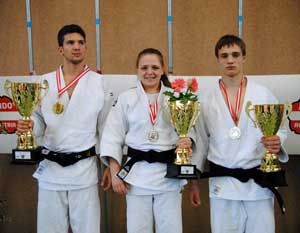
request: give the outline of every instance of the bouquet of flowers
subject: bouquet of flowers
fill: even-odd
[[[197,101],[198,99],[197,95],[195,94],[198,90],[198,83],[196,79],[195,78],[189,79],[188,79],[186,83],[185,80],[181,78],[178,78],[171,82],[171,86],[173,90],[174,91],[166,91],[163,93],[167,96],[169,96],[169,101],[175,101],[180,100],[181,103],[184,104],[188,102],[189,101]]]

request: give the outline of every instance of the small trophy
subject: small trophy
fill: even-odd
[[[4,87],[7,94],[12,97],[13,101],[22,117],[22,120],[31,120],[31,116],[36,107],[40,104],[42,98],[41,93],[42,88],[45,90],[44,97],[48,90],[48,81],[44,79],[43,83],[12,82],[8,80],[6,80]],[[26,132],[22,133],[17,133],[17,148],[12,150],[12,163],[33,164],[37,163],[41,159],[40,154],[31,129]]]
[[[271,104],[253,105],[253,108],[251,108],[252,103],[249,100],[246,105],[246,112],[249,118],[253,121],[254,125],[260,129],[265,137],[268,137],[276,135],[279,129],[283,124],[285,120],[291,112],[291,103],[281,104]],[[281,169],[277,154],[270,153],[267,149],[263,155],[262,162],[260,168],[263,174],[263,179],[264,183],[271,184],[278,186],[286,186],[287,184],[285,178],[285,171]],[[255,121],[250,114],[251,111],[253,111],[256,119]]]
[[[169,101],[168,103],[169,109],[170,119],[178,134],[180,139],[181,138],[187,137],[188,132],[190,128],[194,125],[199,115],[200,111],[200,106],[198,101],[188,101],[184,104],[180,99],[175,101]],[[190,157],[191,153],[190,149],[180,148],[176,148],[176,156],[175,161],[171,164],[167,164],[167,172],[166,177],[171,178],[189,179],[193,179],[197,178],[196,170],[196,166],[191,164]]]

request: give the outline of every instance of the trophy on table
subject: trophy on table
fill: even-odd
[[[200,105],[196,94],[192,93],[198,91],[198,84],[196,79],[188,80],[187,88],[185,88],[185,81],[182,79],[177,79],[172,82],[172,87],[175,91],[175,92],[166,91],[164,94],[170,97],[167,102],[168,112],[169,117],[171,122],[180,138],[187,137],[189,131],[194,125],[200,113]],[[176,152],[176,158],[172,164],[167,164],[167,171],[166,178],[192,179],[197,179],[196,166],[191,164],[191,150],[184,148],[177,148],[175,154]],[[176,91],[176,86],[180,85],[179,86],[183,87],[177,89],[177,96],[175,96]],[[187,89],[183,93],[182,89]]]
[[[265,137],[268,137],[276,135],[279,129],[283,124],[285,120],[291,112],[291,103],[281,104],[269,104],[253,105],[253,108],[251,108],[252,104],[249,100],[246,105],[246,112],[248,116],[253,122],[255,126],[259,128]],[[287,184],[285,178],[285,171],[281,167],[278,159],[278,155],[270,152],[266,150],[263,156],[262,161],[260,168],[263,174],[263,181],[267,184],[271,183],[277,186],[286,186]],[[250,115],[250,111],[254,111],[255,119]]]
[[[25,82],[13,82],[6,80],[4,87],[7,94],[12,97],[13,101],[22,117],[22,120],[31,120],[31,116],[33,112],[40,103],[42,99],[41,93],[44,88],[44,97],[48,90],[48,81],[44,79],[43,83]],[[12,150],[12,163],[34,164],[40,160],[40,151],[37,146],[36,141],[34,137],[31,129],[26,132],[21,132],[17,133],[17,148]]]

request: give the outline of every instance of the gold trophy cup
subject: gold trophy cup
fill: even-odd
[[[46,95],[48,88],[48,81],[44,79],[43,83],[17,82],[13,82],[6,80],[4,88],[7,94],[12,97],[13,101],[22,117],[22,120],[31,120],[31,116],[33,112],[40,103],[42,98],[41,93],[43,88],[45,91],[44,96]],[[31,129],[26,132],[21,133],[17,133],[17,148],[13,150],[12,157],[12,163],[21,163],[30,164],[38,162],[40,160],[39,151],[34,137]]]
[[[195,123],[200,113],[200,104],[196,101],[188,101],[184,104],[180,99],[175,101],[169,101],[168,106],[170,119],[180,138],[187,137],[189,131]],[[189,149],[181,148],[176,148],[176,157],[173,164],[167,164],[167,172],[166,177],[171,178],[175,178],[190,179],[197,178],[196,170],[196,166],[191,164],[190,155],[191,157],[191,152]]]
[[[276,135],[279,129],[283,124],[285,120],[291,112],[291,103],[281,104],[269,104],[253,105],[253,108],[251,108],[252,104],[249,100],[246,105],[246,112],[248,116],[253,122],[255,126],[259,128],[265,137],[268,137]],[[285,182],[285,174],[280,165],[277,154],[274,154],[266,150],[263,156],[261,165],[260,169],[265,175],[267,180],[273,180],[273,182],[277,183],[277,186],[284,186]],[[250,111],[254,111],[255,119],[250,115]]]

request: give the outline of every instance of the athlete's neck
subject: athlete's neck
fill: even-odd
[[[83,63],[77,64],[73,64],[67,63],[62,65],[62,70],[64,77],[67,82],[71,80],[81,73],[84,69],[85,65]]]
[[[145,93],[149,94],[153,94],[161,92],[160,91],[160,87],[161,89],[160,83],[158,86],[154,86],[148,87],[142,84],[144,89]]]
[[[228,88],[239,88],[242,80],[244,76],[242,75],[238,75],[240,76],[230,77],[226,76],[222,76],[222,80],[224,83],[227,89]]]

